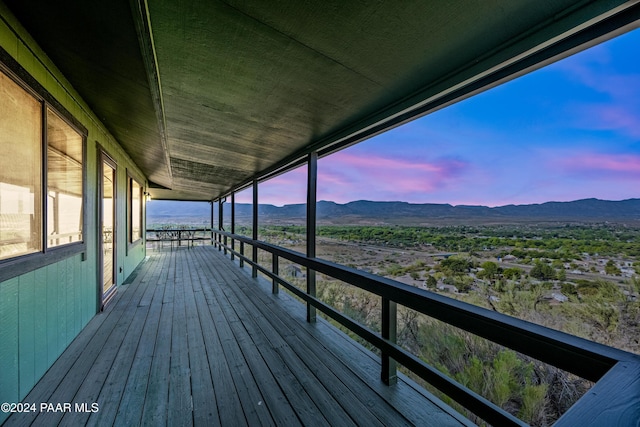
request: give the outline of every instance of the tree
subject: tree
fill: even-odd
[[[500,274],[502,269],[499,267],[497,263],[491,261],[487,261],[481,264],[482,271],[478,273],[478,278],[485,278],[491,281],[495,280],[498,275]]]
[[[556,275],[557,280],[562,281],[566,280],[566,272],[564,268],[560,268],[557,272]]]
[[[464,273],[468,272],[471,267],[471,263],[468,259],[456,257],[451,256],[445,259],[440,262],[440,267],[443,271],[447,271],[455,275],[460,275]]]
[[[541,280],[552,280],[556,277],[554,269],[550,266],[540,261],[536,261],[534,265],[529,274],[532,277]]]
[[[437,285],[437,281],[432,275],[428,275],[425,282],[428,289],[435,289]]]
[[[515,280],[519,279],[522,275],[522,270],[516,267],[512,267],[504,270],[503,273],[504,278],[510,280]]]
[[[608,260],[605,266],[605,273],[608,275],[620,275],[621,273],[620,269],[617,266],[612,260]]]
[[[563,283],[561,286],[561,292],[566,295],[577,295],[577,291],[576,286],[570,283]]]

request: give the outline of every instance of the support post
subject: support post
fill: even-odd
[[[211,199],[210,204],[210,208],[211,206],[210,213],[210,236],[211,244],[214,245],[214,234],[213,230],[214,224],[214,205],[215,201]]]
[[[388,299],[383,297],[382,300],[382,305],[381,334],[383,338],[395,343],[397,339],[397,303]],[[392,385],[397,383],[397,362],[382,350],[381,359],[381,367],[382,365],[381,378],[386,385]]]
[[[306,218],[306,229],[307,257],[312,258],[316,257],[316,225],[317,179],[317,161],[318,157],[317,152],[313,152],[308,155],[307,170],[308,168]],[[307,294],[314,297],[316,296],[316,271],[308,268],[307,271]],[[307,321],[310,323],[316,323],[316,308],[307,302]]]
[[[231,233],[235,235],[235,192],[231,192]],[[233,251],[235,250],[235,240],[236,239],[232,238],[230,244],[231,242],[231,247],[232,251],[230,256],[232,261],[236,258]]]
[[[279,259],[278,255],[274,254],[272,254],[272,272],[275,276],[279,275]],[[272,293],[274,294],[278,294],[279,292],[279,285],[278,281],[274,278],[272,280]]]
[[[223,213],[222,212],[223,208],[223,204],[222,199],[219,199],[218,204],[218,230],[222,230],[223,229],[222,224],[222,217]],[[218,237],[218,241],[219,243],[218,248],[220,252],[222,249],[222,244],[221,246],[222,241],[222,237],[219,233]]]
[[[239,265],[242,269],[244,266],[244,253],[245,255],[244,246],[244,241],[240,241],[240,254],[242,255],[239,260]]]
[[[226,201],[226,197],[224,200],[223,198],[221,202],[220,213],[220,219],[221,229],[224,230],[224,202]],[[226,255],[227,251],[226,247],[228,242],[228,238],[225,234],[225,236],[223,236],[223,244],[224,242],[223,251],[224,255]]]
[[[258,181],[254,179],[253,184],[253,203],[252,207],[253,211],[252,226],[252,237],[253,241],[258,240]],[[252,260],[256,265],[258,261],[258,249],[255,243],[252,247]],[[252,277],[257,279],[257,268],[254,264],[252,267]]]

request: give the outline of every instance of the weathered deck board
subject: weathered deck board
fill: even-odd
[[[317,342],[311,341],[308,334],[296,334],[295,329],[280,320],[277,316],[278,307],[270,297],[240,280],[235,280],[236,287],[230,288],[231,292],[235,291],[235,295],[231,296],[234,307],[243,307],[248,310],[252,305],[260,310],[260,317],[253,314],[255,318],[260,319],[259,325],[266,336],[270,336],[274,333],[282,339],[276,339],[276,350],[283,360],[298,365],[296,371],[303,372],[311,371],[316,378],[305,378],[305,387],[315,391],[320,394],[320,399],[328,393],[335,398],[348,417],[344,420],[346,424],[353,422],[370,426],[383,425],[387,426],[406,425],[407,421],[403,416],[376,405],[368,405],[362,402],[358,395],[362,389],[351,385],[359,385],[359,379],[336,358],[329,354],[327,358],[323,359],[316,354]],[[252,294],[263,297],[262,304],[255,305],[249,303],[245,296]],[[296,359],[292,360],[289,355],[293,353],[292,349],[295,349]],[[265,325],[270,325],[274,331],[270,333]],[[309,382],[314,382],[317,387],[308,387]],[[336,402],[325,402],[325,405],[336,405]]]
[[[193,258],[188,258],[192,268],[192,283],[194,287],[194,293],[201,293],[199,299],[195,302],[199,305],[200,318],[204,333],[208,354],[213,355],[212,365],[216,366],[223,375],[214,375],[214,383],[219,395],[220,421],[224,425],[234,421],[238,424],[242,424],[245,420],[250,425],[275,425],[267,408],[257,403],[265,401],[246,362],[247,357],[243,353],[234,337],[221,308],[221,302],[216,300],[212,291],[215,282],[212,276],[207,274],[200,264],[193,264]],[[227,364],[227,360],[233,361],[231,370]],[[224,354],[225,357],[216,357],[217,354]],[[210,306],[212,311],[206,308]]]
[[[166,262],[167,276],[162,276],[156,286],[164,287],[161,302],[161,311],[152,359],[151,363],[149,381],[147,385],[144,401],[141,420],[143,425],[166,425],[169,384],[169,368],[171,352],[171,345],[173,310],[173,290],[174,260],[170,259]]]
[[[142,299],[139,306],[149,305],[149,310],[140,341],[131,369],[131,373],[128,378],[123,393],[130,398],[122,400],[118,408],[114,425],[135,425],[140,423],[145,396],[150,376],[152,362],[154,357],[162,308],[162,301],[164,296],[165,286],[150,286],[154,291],[150,300]],[[149,281],[166,284],[166,277],[168,273],[168,263],[160,262],[156,269],[157,273],[149,277]],[[146,292],[145,297],[150,293]]]
[[[221,265],[218,269],[233,277],[237,286],[230,288],[239,290],[242,295],[251,297],[254,305],[261,310],[271,309],[273,314],[266,314],[274,324],[283,323],[277,314],[284,308],[290,313],[299,312],[298,316],[293,316],[287,320],[293,320],[297,325],[279,326],[279,336],[291,336],[291,332],[309,347],[311,354],[316,354],[319,345],[326,350],[321,361],[329,371],[339,378],[352,393],[359,396],[359,400],[364,400],[362,393],[362,379],[377,394],[395,407],[395,412],[374,403],[374,400],[363,402],[385,425],[404,425],[408,424],[427,425],[448,425],[451,415],[437,406],[440,404],[449,411],[448,407],[411,381],[405,378],[394,387],[389,388],[380,382],[380,363],[377,357],[360,346],[344,334],[335,334],[333,327],[316,327],[307,323],[304,310],[300,309],[300,304],[292,298],[275,296],[269,293],[270,283],[264,283],[262,289],[243,279],[246,275],[237,266]],[[318,381],[325,381],[327,372],[317,373],[321,366],[310,362],[309,368],[317,377]],[[292,346],[300,355],[304,352],[297,341]],[[340,399],[344,404],[358,405],[350,399]],[[340,388],[334,381],[331,386],[334,393]],[[345,364],[340,360],[357,360],[357,363]],[[424,405],[425,398],[434,400],[431,405]],[[454,415],[460,417],[460,423],[470,422],[458,414]],[[327,326],[325,320],[319,319],[318,323]],[[308,356],[302,359],[308,361],[314,356]],[[312,336],[315,340],[309,341]]]
[[[99,412],[36,413],[12,414],[5,425],[172,425],[196,426],[257,425],[462,425],[467,420],[448,414],[450,408],[401,379],[398,385],[387,388],[379,379],[380,366],[377,358],[321,319],[314,326],[305,322],[305,308],[284,293],[272,295],[267,281],[256,280],[212,247],[202,246],[191,249],[152,251],[148,260],[141,265],[132,283],[122,288],[105,312],[95,317],[28,395],[24,402],[73,403],[99,403]]]

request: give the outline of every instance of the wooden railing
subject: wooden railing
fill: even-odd
[[[53,234],[47,236],[49,246],[77,242],[82,240],[82,231],[75,231],[73,232]]]
[[[187,243],[187,247],[192,247],[196,241],[204,241],[209,242],[212,238],[211,229],[207,228],[172,227],[164,227],[160,228],[146,229],[146,242],[169,242],[172,249],[174,244],[181,247],[183,242]]]
[[[317,258],[310,258],[301,253],[260,241],[219,230],[213,230],[213,243],[221,250],[239,258],[241,267],[245,262],[251,265],[255,275],[258,270],[272,279],[272,291],[277,294],[279,286],[283,286],[298,297],[380,349],[382,357],[382,381],[392,385],[396,376],[396,363],[399,363],[492,425],[527,425],[525,423],[486,399],[450,378],[396,344],[397,304],[414,310],[596,383],[587,393],[556,422],[555,426],[596,425],[635,425],[640,418],[640,356],[446,297],[386,278]],[[378,334],[278,276],[280,257],[377,295],[382,299],[381,332]],[[244,244],[272,253],[272,265],[270,270],[258,264],[254,249],[251,258],[245,256]],[[239,251],[234,247],[237,240],[240,244]]]

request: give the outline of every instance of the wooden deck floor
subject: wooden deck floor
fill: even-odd
[[[283,292],[273,296],[266,281],[258,282],[210,245],[190,249],[150,251],[147,259],[138,269],[132,282],[122,287],[108,309],[94,318],[24,400],[39,405],[36,413],[14,414],[6,421],[5,426],[40,425],[153,426],[320,425],[346,425],[381,426],[408,425],[458,426],[469,422],[459,416],[447,414],[450,408],[402,378],[396,386],[386,387],[379,379],[380,365],[378,359],[321,319],[314,325],[306,324],[304,307]],[[71,410],[58,412],[40,412],[39,404],[45,402],[53,405],[71,403]],[[88,411],[76,411],[75,404],[87,404]],[[96,402],[98,411],[90,412]]]

